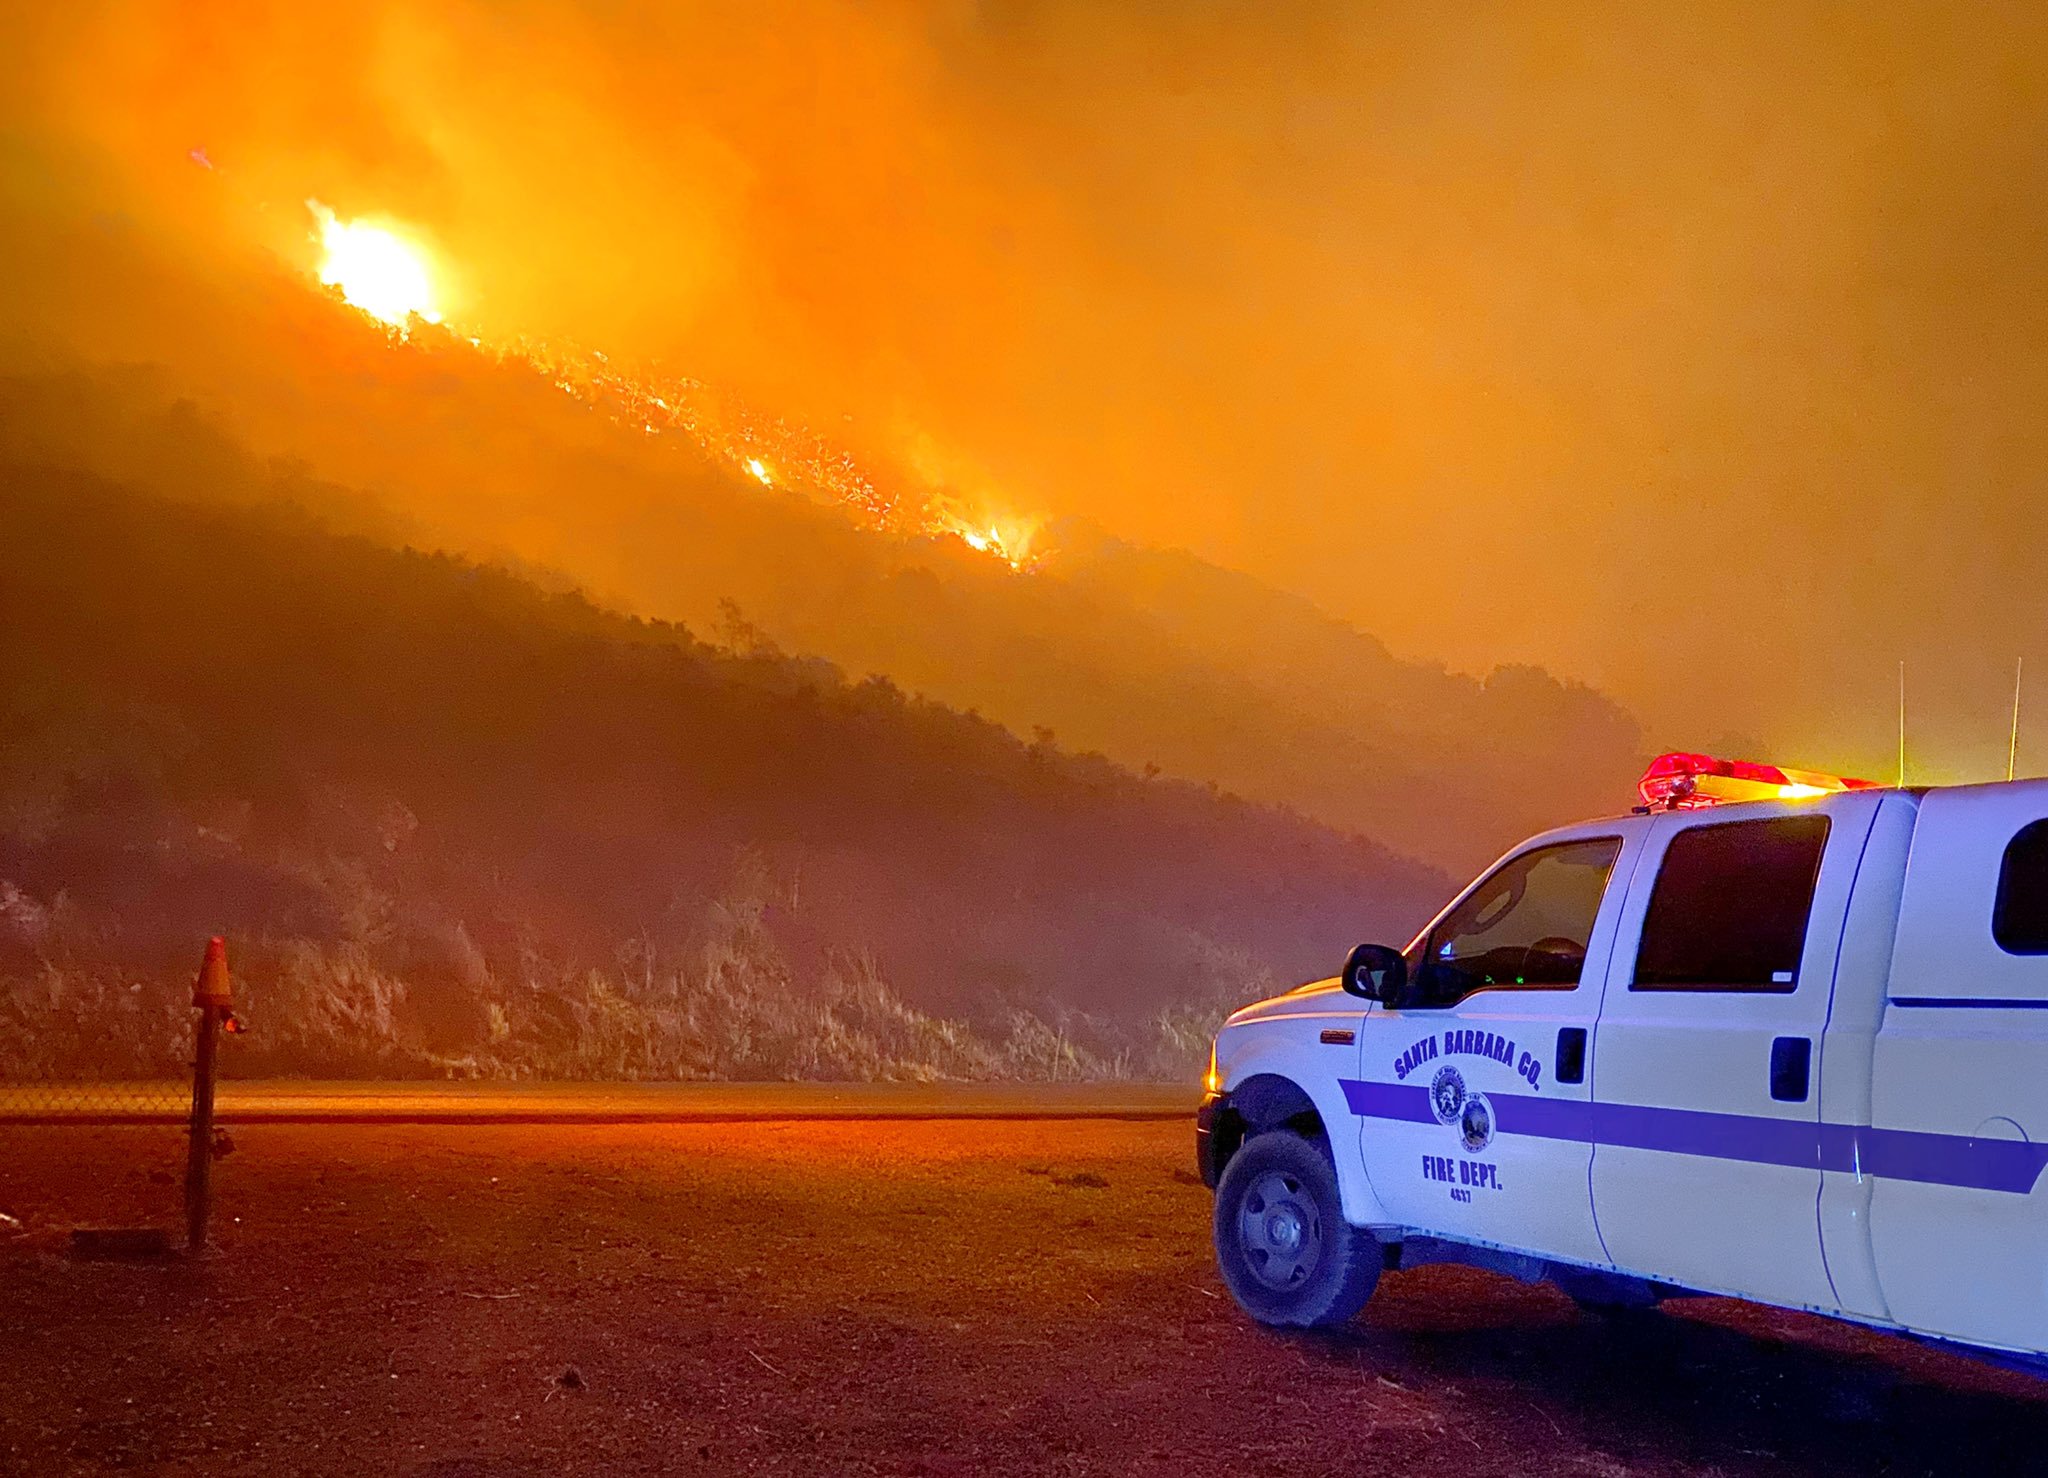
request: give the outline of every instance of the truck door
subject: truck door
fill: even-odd
[[[1586,1140],[1545,1132],[1544,1110],[1585,1108],[1587,1049],[1624,889],[1608,880],[1625,876],[1644,829],[1635,822],[1605,833],[1543,838],[1509,857],[1471,887],[1411,946],[1412,994],[1396,1009],[1376,1008],[1363,1023],[1360,1079],[1344,1084],[1349,1105],[1363,1120],[1360,1144],[1372,1190],[1389,1213],[1405,1227],[1591,1263],[1602,1261],[1591,1213]]]
[[[1780,1304],[1837,1309],[1823,1256],[1816,1205],[1821,1190],[1819,1068],[1845,909],[1877,798],[1867,795],[1744,808],[1739,819],[1701,810],[1658,816],[1626,902],[1594,1044],[1591,1182],[1602,1243],[1617,1267],[1691,1287],[1734,1292]]]

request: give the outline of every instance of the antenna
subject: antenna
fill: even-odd
[[[1902,659],[1898,665],[1898,788],[1904,789],[1906,784],[1906,663]]]
[[[2015,677],[2009,743],[2007,781],[2015,779],[2021,708],[2021,685],[2023,674],[2023,657],[2016,659]]]

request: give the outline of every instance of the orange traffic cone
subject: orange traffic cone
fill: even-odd
[[[218,935],[209,939],[202,964],[194,985],[193,1006],[203,1008],[217,1007],[225,1010],[232,1007],[232,988],[226,957],[224,939]]]

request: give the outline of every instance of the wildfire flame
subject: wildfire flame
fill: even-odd
[[[708,457],[767,487],[788,487],[840,505],[870,527],[911,537],[949,538],[1020,571],[1041,564],[1036,522],[972,509],[939,492],[893,490],[848,451],[804,427],[779,418],[765,418],[733,396],[693,379],[627,374],[601,353],[559,345],[524,342],[515,348],[492,350],[501,358],[524,362],[551,381],[559,390],[651,436],[678,435]]]
[[[491,344],[464,330],[460,339],[499,360],[520,363],[586,405],[650,437],[676,434],[704,455],[766,487],[787,487],[839,505],[871,528],[912,537],[949,538],[1020,571],[1035,566],[1041,557],[1033,548],[1036,524],[970,510],[938,491],[891,491],[849,452],[802,427],[763,417],[739,401],[694,379],[624,374],[603,353],[550,343]],[[308,200],[326,253],[318,272],[320,282],[338,289],[346,302],[405,336],[414,318],[441,324],[425,256],[398,233],[363,220],[343,221],[321,202]]]
[[[994,525],[977,527],[952,515],[940,512],[933,518],[938,531],[953,535],[973,549],[1002,559],[1014,568],[1021,568],[1030,562],[1031,529],[1027,526],[1016,526],[1007,530]]]
[[[306,203],[318,222],[324,255],[318,274],[322,284],[338,288],[347,302],[385,323],[403,331],[413,315],[433,324],[441,321],[425,262],[418,250],[391,231],[363,220],[341,221],[330,208],[314,199]]]

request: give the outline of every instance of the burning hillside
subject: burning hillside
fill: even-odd
[[[492,343],[453,326],[449,329],[498,359],[533,368],[561,390],[644,435],[681,437],[712,461],[768,487],[786,487],[842,507],[866,526],[890,534],[953,538],[1018,570],[1035,563],[1035,522],[968,510],[943,494],[890,481],[811,429],[759,413],[735,396],[692,378],[626,370],[602,352],[557,342]],[[428,251],[395,223],[342,219],[318,200],[306,203],[319,224],[319,282],[403,339],[418,327],[443,324]]]
[[[1293,808],[1439,866],[1466,872],[1527,831],[1607,806],[1644,763],[1634,723],[1598,693],[1523,666],[1478,679],[1394,657],[1380,641],[1301,598],[1179,552],[1135,546],[1074,519],[1027,543],[958,490],[995,483],[973,468],[946,480],[946,453],[896,445],[894,432],[857,421],[828,436],[830,403],[777,417],[755,409],[762,401],[680,375],[628,370],[600,354],[464,332],[474,308],[431,242],[412,242],[426,286],[353,231],[343,239],[375,269],[357,295],[384,308],[383,318],[348,302],[316,219],[293,197],[289,241],[214,259],[157,234],[64,217],[18,239],[0,295],[22,334],[0,348],[0,464],[83,472],[193,503],[297,504],[337,529],[520,569],[620,612],[681,623],[736,647],[809,654],[1026,733],[1055,733],[1061,746]],[[194,240],[225,239],[253,213],[219,190]],[[367,222],[408,244],[398,221]],[[367,224],[337,210],[337,230]]]

